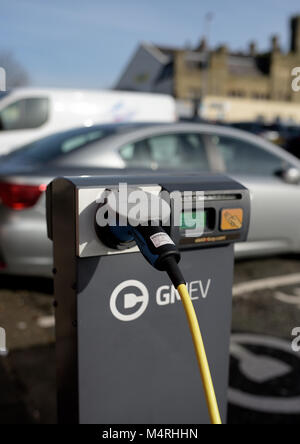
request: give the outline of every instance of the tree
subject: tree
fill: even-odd
[[[4,68],[6,72],[6,78],[7,88],[12,88],[26,86],[30,83],[29,75],[26,71],[16,59],[10,51],[0,50],[0,67]]]

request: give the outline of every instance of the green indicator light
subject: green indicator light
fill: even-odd
[[[206,227],[207,223],[207,212],[205,211],[187,211],[189,212],[185,212],[181,213],[181,218],[180,229],[183,230],[191,230],[202,229],[202,230]]]

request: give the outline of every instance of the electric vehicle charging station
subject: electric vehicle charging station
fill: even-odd
[[[98,199],[102,192],[116,188],[120,183],[155,194],[162,192],[203,192],[203,233],[192,233],[181,223],[170,227],[169,234],[181,254],[180,268],[187,284],[201,328],[222,420],[226,422],[233,278],[234,262],[234,243],[246,241],[250,216],[250,200],[248,190],[238,183],[226,177],[200,174],[180,175],[148,175],[59,178],[50,184],[47,191],[47,212],[48,234],[54,245],[54,272],[56,307],[58,418],[60,423],[103,424],[209,424],[209,416],[188,326],[181,302],[167,274],[154,269],[132,243],[121,249],[99,234],[96,217],[99,206]]]

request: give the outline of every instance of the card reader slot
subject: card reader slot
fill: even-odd
[[[243,194],[205,194],[205,201],[232,201],[241,200],[243,196],[241,195]]]

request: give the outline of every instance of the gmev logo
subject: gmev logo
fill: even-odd
[[[292,350],[297,353],[300,352],[300,327],[297,327],[293,329],[292,333],[292,337],[296,337],[295,338],[292,342]]]
[[[4,329],[5,328],[0,327],[0,356],[5,356],[7,354],[6,341],[6,333]]]
[[[6,72],[4,68],[0,67],[0,92],[5,92],[6,90]]]
[[[132,321],[138,319],[146,310],[148,306],[150,298],[149,292],[146,286],[142,282],[135,280],[128,280],[119,284],[114,290],[110,299],[110,309],[115,318],[124,322]],[[164,285],[157,289],[155,297],[155,301],[158,306],[166,306],[180,301],[180,297],[174,286]],[[188,289],[192,300],[205,299],[207,298],[212,282],[212,280],[208,279],[205,286],[201,280],[187,283]]]
[[[292,82],[292,88],[294,92],[300,92],[300,67],[295,67],[292,71],[292,76],[295,77]]]

